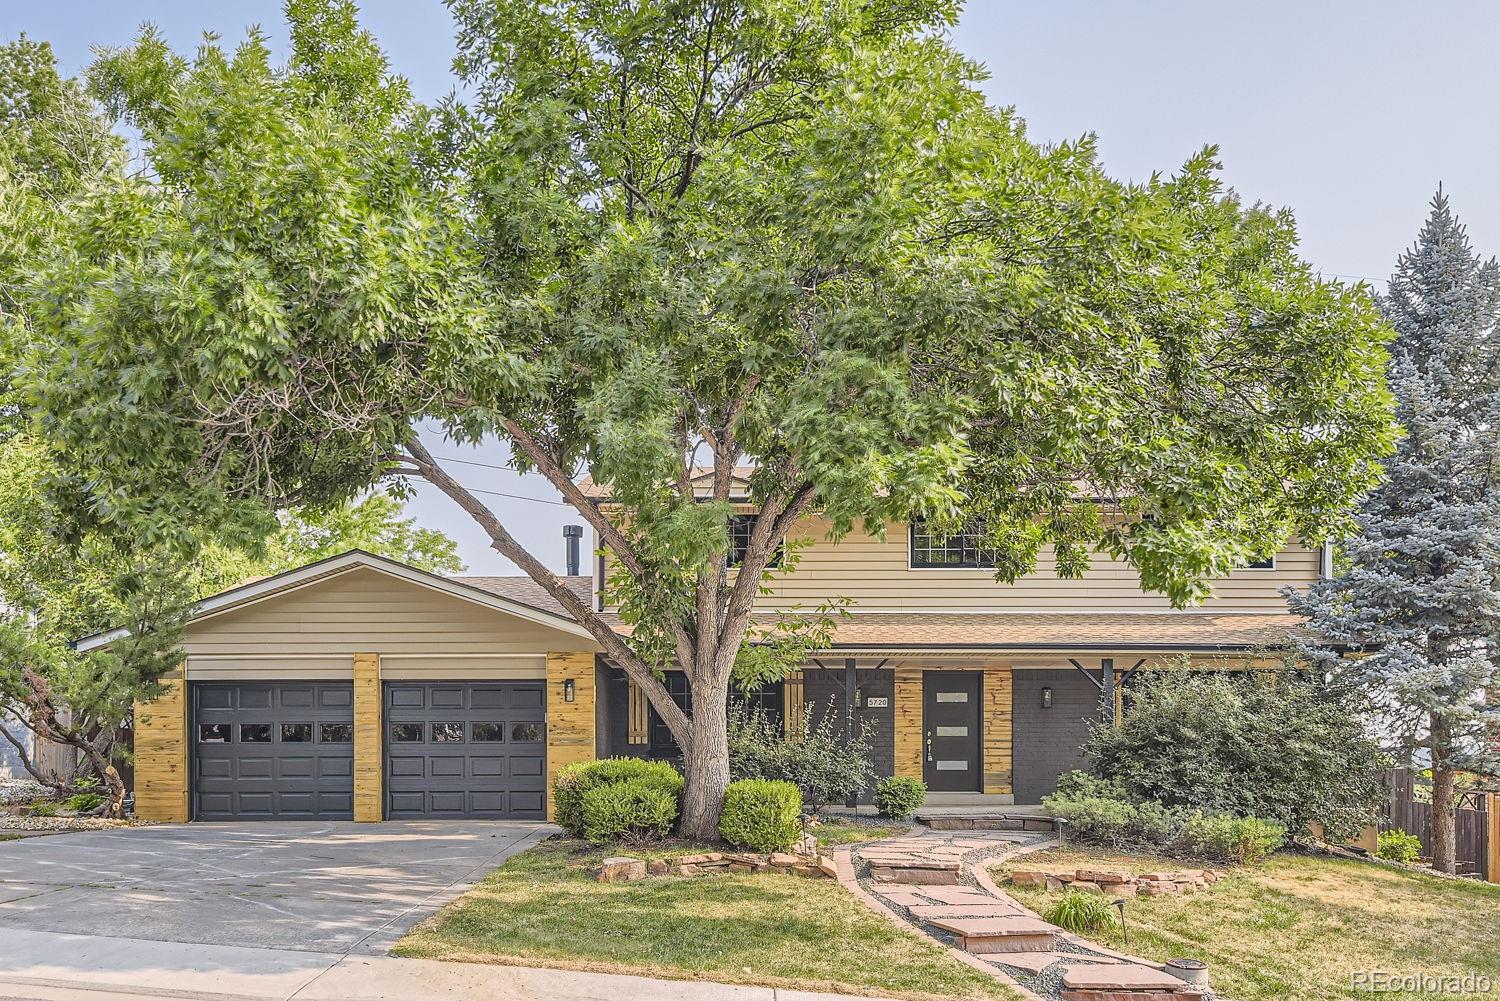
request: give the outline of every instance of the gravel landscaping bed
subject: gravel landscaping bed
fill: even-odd
[[[48,791],[45,787],[31,779],[0,779],[0,806],[29,802],[45,795]]]
[[[126,827],[151,826],[154,822],[131,819],[119,820],[90,817],[51,817],[0,815],[0,832],[60,833],[110,829]]]

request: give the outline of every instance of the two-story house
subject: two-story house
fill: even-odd
[[[440,577],[357,551],[227,591],[200,603],[187,627],[186,658],[160,700],[136,707],[136,810],[140,816],[159,820],[275,818],[392,819],[427,817],[542,818],[548,811],[548,777],[568,762],[617,755],[673,756],[673,739],[636,687],[604,658],[596,641],[529,577]],[[797,564],[772,584],[758,611],[814,606],[831,595],[850,599],[832,642],[795,673],[752,695],[770,713],[795,720],[807,702],[867,735],[879,774],[923,777],[933,804],[1037,803],[1063,771],[1077,766],[1088,725],[1111,712],[1132,672],[1186,653],[1204,666],[1280,643],[1294,625],[1280,588],[1307,585],[1330,570],[1328,549],[1296,545],[1214,583],[1213,598],[1192,610],[1174,610],[1163,596],[1145,593],[1132,567],[1099,557],[1081,580],[1058,579],[1047,562],[1013,584],[997,583],[972,537],[934,538],[922,524],[891,524],[882,538],[859,532],[832,543],[822,522],[809,517],[795,531],[805,539]],[[582,573],[577,531],[568,534],[570,585],[601,609],[606,557]],[[669,674],[669,690],[686,700],[686,684]],[[110,642],[112,633],[80,640],[83,648]]]

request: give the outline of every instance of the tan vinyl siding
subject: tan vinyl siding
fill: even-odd
[[[545,653],[552,649],[576,649],[587,640],[367,568],[357,568],[257,602],[196,621],[189,626],[186,644],[190,674],[226,676],[237,659],[247,676],[259,676],[262,671],[325,672],[339,659],[344,677],[350,676],[354,653],[376,651],[387,658],[385,676],[436,675],[451,666],[455,677],[487,673],[534,677],[545,675]]]
[[[808,519],[794,534],[810,541],[799,551],[800,561],[794,571],[770,580],[756,607],[762,610],[814,605],[832,597],[849,597],[852,610],[923,611],[1171,611],[1171,604],[1164,595],[1143,592],[1138,573],[1127,564],[1097,555],[1083,579],[1058,579],[1050,550],[1043,552],[1036,571],[1010,584],[995,581],[991,570],[914,568],[910,566],[908,530],[904,524],[892,523],[884,540],[858,529],[835,544],[827,538],[827,524],[820,519]],[[1278,555],[1274,570],[1241,570],[1213,583],[1214,594],[1198,610],[1284,612],[1287,607],[1279,589],[1289,584],[1305,588],[1319,577],[1320,550],[1295,543]]]

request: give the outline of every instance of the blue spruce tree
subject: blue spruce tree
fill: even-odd
[[[1397,333],[1391,345],[1389,379],[1405,436],[1385,465],[1386,479],[1366,496],[1357,515],[1358,534],[1344,543],[1341,573],[1290,599],[1294,610],[1308,617],[1311,636],[1305,651],[1328,668],[1367,689],[1405,748],[1425,747],[1430,754],[1434,785],[1433,867],[1451,873],[1455,866],[1455,784],[1457,770],[1495,766],[1485,738],[1500,708],[1486,704],[1486,692],[1500,684],[1496,645],[1500,638],[1500,372],[1500,265],[1479,259],[1440,189],[1415,245],[1400,257],[1381,307]]]

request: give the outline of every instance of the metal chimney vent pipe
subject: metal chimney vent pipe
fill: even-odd
[[[583,534],[583,527],[579,525],[565,525],[562,531],[565,539],[566,553],[566,572],[568,576],[580,576],[580,540]]]

